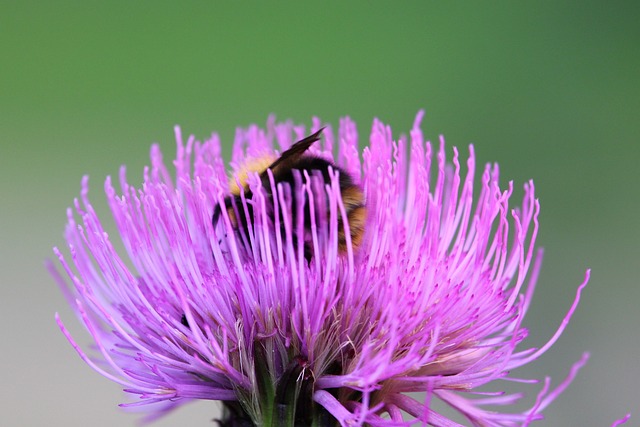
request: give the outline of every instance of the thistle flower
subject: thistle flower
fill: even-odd
[[[294,185],[272,183],[268,192],[254,173],[244,177],[253,195],[236,208],[247,213],[247,227],[237,230],[223,208],[221,220],[212,225],[212,211],[224,207],[229,185],[217,135],[202,144],[191,137],[185,143],[178,127],[174,181],[156,144],[151,148],[151,167],[145,169],[141,190],[129,185],[122,167],[118,192],[109,176],[104,187],[128,260],[116,252],[88,198],[88,178],[83,178],[81,197],[69,211],[66,235],[71,259],[54,249],[68,278],[52,271],[96,345],[91,355],[80,349],[56,314],[58,325],[85,362],[140,400],[122,406],[149,405],[157,416],[194,399],[222,400],[225,413],[222,426],[396,426],[405,425],[460,426],[431,407],[436,398],[447,404],[475,426],[525,426],[542,417],[541,412],[567,387],[588,357],[586,353],[553,390],[547,377],[526,411],[508,409],[523,396],[483,391],[483,386],[501,380],[517,380],[510,372],[539,358],[558,339],[574,311],[589,277],[588,270],[572,305],[555,334],[540,349],[526,347],[527,330],[521,325],[531,302],[543,255],[535,248],[539,209],[532,182],[525,183],[522,204],[514,209],[509,204],[513,186],[499,187],[498,165],[486,165],[481,173],[479,196],[474,199],[475,156],[471,145],[464,174],[457,148],[449,165],[443,138],[437,147],[423,140],[420,111],[409,136],[393,140],[390,128],[375,120],[361,161],[355,124],[348,119],[341,120],[336,139],[330,126],[325,127],[323,144],[317,142],[310,152],[336,164],[329,180],[300,174]],[[249,160],[283,150],[306,135],[304,127],[270,120],[265,131],[255,126],[237,132],[231,164],[235,173]],[[368,214],[362,240],[357,248],[347,239],[345,252],[338,249],[338,235],[349,236],[349,223],[339,185],[339,171],[348,174],[363,191]],[[304,234],[302,211],[311,218],[307,242],[295,237]],[[305,257],[304,244],[313,245],[313,257]],[[314,118],[313,131],[322,123]]]

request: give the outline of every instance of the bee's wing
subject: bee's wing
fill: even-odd
[[[281,156],[266,169],[271,169],[274,174],[277,173],[279,169],[288,167],[302,156],[314,142],[320,140],[320,136],[324,128],[321,128],[312,135],[308,136],[292,145],[290,148],[283,152]]]

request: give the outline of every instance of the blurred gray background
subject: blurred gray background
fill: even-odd
[[[533,177],[542,206],[539,244],[547,250],[538,288],[526,325],[531,329],[530,345],[540,345],[551,336],[567,310],[587,267],[594,272],[573,321],[552,351],[518,373],[524,377],[552,376],[556,384],[586,349],[593,355],[572,386],[546,412],[547,419],[537,426],[608,426],[615,418],[635,410],[629,425],[639,425],[638,396],[640,327],[638,274],[640,122],[640,7],[638,2],[522,3],[335,2],[247,4],[242,7],[204,2],[2,2],[0,6],[0,183],[2,207],[0,215],[0,311],[2,330],[0,417],[2,426],[134,426],[138,417],[121,412],[115,404],[124,400],[119,387],[86,367],[58,330],[53,317],[57,310],[83,345],[89,342],[42,264],[54,245],[64,246],[65,209],[78,194],[81,175],[90,174],[94,206],[109,219],[102,191],[104,178],[126,162],[131,182],[139,183],[152,141],[160,143],[168,160],[174,153],[173,124],[201,139],[218,130],[224,142],[227,160],[235,127],[265,122],[269,113],[309,124],[312,114],[334,124],[344,114],[355,119],[364,142],[374,116],[393,126],[395,136],[409,130],[417,110],[425,107],[424,134],[433,140],[443,132],[449,147],[475,144],[479,162],[499,161],[504,183],[513,179],[517,188]],[[216,409],[212,402],[189,405],[155,425],[211,426]]]

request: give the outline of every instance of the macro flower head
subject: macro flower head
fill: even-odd
[[[461,426],[433,406],[435,399],[443,402],[474,426],[525,426],[542,418],[542,412],[569,384],[587,359],[586,353],[553,388],[548,378],[540,382],[518,379],[513,370],[538,359],[557,340],[575,310],[590,273],[578,287],[575,300],[554,335],[540,349],[528,346],[523,321],[531,302],[543,254],[535,247],[540,207],[531,181],[525,184],[522,201],[512,202],[512,183],[500,187],[498,166],[489,164],[477,171],[473,145],[462,157],[455,147],[449,160],[443,138],[435,145],[423,139],[420,111],[408,136],[393,138],[391,129],[376,119],[362,151],[354,122],[342,118],[337,130],[315,118],[309,132],[304,127],[269,119],[265,130],[255,126],[237,131],[229,172],[222,159],[219,139],[215,133],[207,142],[185,139],[176,127],[177,152],[172,176],[156,144],[151,148],[151,166],[145,169],[140,189],[130,185],[122,167],[118,185],[109,177],[103,185],[126,254],[116,252],[88,198],[88,178],[83,179],[81,197],[68,212],[67,251],[54,250],[67,277],[51,270],[95,343],[90,353],[75,342],[57,315],[60,328],[87,363],[137,399],[122,406],[146,405],[157,416],[198,398],[223,402],[222,426]],[[289,180],[280,180],[268,165],[295,143],[325,127],[304,155],[329,165],[323,173],[293,166]],[[485,391],[484,385],[517,380],[530,389],[528,409],[516,405],[524,395]],[[359,222],[355,224],[353,201],[346,196],[344,177],[358,193]],[[229,203],[232,189],[239,194]]]

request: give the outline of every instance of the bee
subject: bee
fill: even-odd
[[[288,149],[277,159],[267,158],[259,158],[247,164],[235,177],[231,177],[229,181],[230,195],[224,199],[224,206],[234,229],[238,231],[242,228],[246,230],[248,226],[248,221],[242,203],[242,194],[247,201],[253,197],[252,191],[248,189],[247,182],[250,173],[258,173],[268,201],[273,204],[273,195],[268,170],[271,170],[276,186],[280,183],[288,183],[293,190],[295,183],[295,169],[303,176],[305,171],[310,176],[320,176],[325,183],[331,183],[330,169],[339,173],[339,187],[348,222],[352,248],[357,249],[362,243],[367,213],[363,192],[348,173],[327,160],[307,153],[307,151],[314,142],[319,141],[323,128],[297,142]],[[347,241],[343,224],[342,215],[338,215],[338,249],[343,254],[347,249]],[[307,236],[295,236],[296,240],[302,238],[305,242],[305,257],[308,262],[314,253]],[[310,232],[311,226],[310,213],[307,202],[304,217],[304,227],[305,233]],[[295,222],[296,214],[295,209],[298,204],[296,198],[296,192],[292,190],[292,211],[290,216]],[[221,206],[217,205],[214,210],[212,221],[215,227],[220,218]],[[250,218],[253,211],[248,203],[247,208]]]

